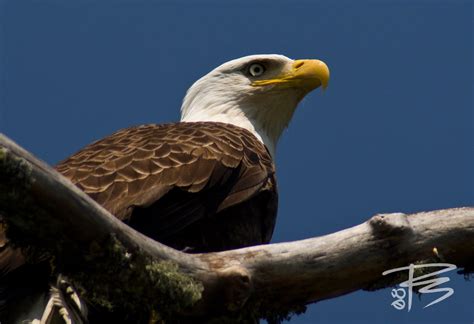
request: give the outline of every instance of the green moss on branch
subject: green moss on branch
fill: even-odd
[[[137,249],[129,251],[114,235],[91,242],[77,242],[65,233],[66,226],[60,218],[50,215],[51,206],[46,202],[37,200],[32,193],[31,187],[34,182],[31,165],[23,159],[15,156],[4,148],[0,148],[0,210],[1,220],[7,229],[7,235],[11,243],[22,248],[29,262],[43,261],[48,257],[52,275],[56,275],[60,273],[71,279],[82,292],[82,296],[93,303],[112,310],[123,309],[128,314],[135,314],[134,319],[144,315],[143,321],[148,321],[152,313],[155,319],[171,318],[175,314],[180,313],[200,299],[203,288],[201,284],[180,271],[177,265],[169,261],[152,261]]]

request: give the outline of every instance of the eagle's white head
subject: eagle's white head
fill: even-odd
[[[250,131],[265,144],[274,157],[277,142],[280,136],[289,123],[297,105],[306,94],[320,86],[326,87],[329,80],[329,70],[324,62],[317,60],[293,60],[281,55],[252,55],[226,62],[195,82],[186,93],[181,109],[181,122],[209,121],[229,123],[246,129]]]

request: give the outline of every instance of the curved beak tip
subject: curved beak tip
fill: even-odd
[[[330,71],[327,65],[323,61],[317,60],[316,60],[318,67],[318,71],[319,79],[321,82],[322,89],[325,90],[328,86],[330,78]]]

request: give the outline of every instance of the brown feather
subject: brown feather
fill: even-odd
[[[150,236],[178,248],[184,248],[183,243],[198,250],[217,250],[230,246],[238,247],[268,242],[269,234],[274,228],[260,228],[265,223],[274,224],[277,196],[273,161],[263,144],[247,130],[228,124],[208,122],[144,125],[121,130],[86,147],[59,164],[57,169],[116,216]],[[249,201],[262,202],[262,206],[249,208]],[[219,225],[235,233],[220,233]],[[261,224],[253,231],[249,231],[247,227],[256,223]],[[223,241],[218,245],[217,235]],[[213,246],[205,242],[214,242]],[[254,237],[256,231],[261,233]],[[206,223],[209,229],[203,228]],[[234,224],[232,229],[228,224]],[[234,238],[228,240],[226,236]]]

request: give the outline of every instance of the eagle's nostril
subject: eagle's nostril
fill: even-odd
[[[295,69],[297,69],[301,67],[303,64],[304,66],[304,61],[298,61],[300,62],[296,62],[294,66]]]

